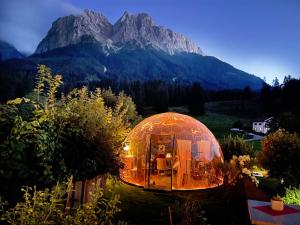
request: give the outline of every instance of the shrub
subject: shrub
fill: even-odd
[[[237,156],[244,155],[249,155],[252,157],[256,156],[255,155],[255,150],[252,145],[250,145],[242,138],[244,137],[237,136],[233,136],[230,134],[229,136],[225,137],[224,138],[221,143],[222,150],[224,157],[225,160],[230,160],[234,154],[235,155]]]
[[[172,210],[176,213],[173,213],[174,218],[177,225],[191,225],[195,224],[200,225],[205,225],[209,223],[207,223],[207,219],[205,216],[205,212],[202,207],[199,201],[193,200],[187,200],[182,203],[181,203],[177,200],[173,206],[172,205]]]
[[[263,150],[259,156],[259,159],[263,167],[269,170],[270,177],[271,176],[279,179],[283,179],[285,185],[298,185],[300,181],[300,137],[297,133],[292,134],[284,130],[279,130],[266,136],[262,142]]]
[[[270,196],[274,196],[278,194],[281,195],[282,195],[283,191],[284,188],[279,179],[270,177],[264,177],[259,179],[259,188]]]
[[[43,191],[38,191],[34,188],[27,187],[22,189],[23,193],[23,202],[18,202],[15,207],[6,210],[7,204],[0,199],[0,205],[1,221],[5,221],[9,224],[22,224],[26,225],[33,224],[63,224],[67,225],[72,224],[113,224],[116,222],[114,219],[115,214],[120,211],[118,205],[120,204],[119,195],[113,195],[111,199],[104,199],[102,191],[99,187],[95,186],[94,190],[91,194],[92,196],[91,201],[76,209],[65,209],[66,199],[72,188],[72,181],[71,179],[65,184],[57,183],[57,185],[50,190],[46,189]]]
[[[300,186],[297,187],[299,188],[293,187],[290,186],[289,188],[285,188],[285,196],[283,198],[284,203],[289,204],[295,205],[299,205],[300,207]]]

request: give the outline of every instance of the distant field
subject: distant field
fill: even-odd
[[[250,126],[251,124],[251,120],[246,118],[242,118],[237,116],[231,116],[219,113],[209,112],[211,111],[206,111],[204,116],[195,117],[195,118],[204,124],[210,129],[217,139],[221,140],[224,136],[226,136],[230,134],[230,129],[235,121],[240,121],[242,122],[244,126]],[[188,111],[186,107],[171,107],[170,110],[175,112],[188,114]]]
[[[197,119],[203,123],[213,132],[216,137],[216,138],[221,139],[225,136],[229,135],[230,133],[230,129],[235,121],[241,121],[244,125],[245,126],[249,126],[251,121],[248,119],[232,116],[217,113],[207,112],[206,112],[204,116],[200,116],[195,118]]]

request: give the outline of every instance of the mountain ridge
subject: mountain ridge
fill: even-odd
[[[24,56],[23,54],[18,51],[15,47],[7,42],[0,40],[0,61],[9,60],[7,59],[23,58]]]
[[[171,54],[183,52],[202,54],[202,50],[193,42],[185,36],[162,26],[157,26],[149,15],[145,13],[129,14],[126,10],[123,15],[119,18],[115,24],[111,24],[103,14],[90,10],[86,10],[81,14],[76,16],[72,15],[62,17],[53,22],[52,26],[44,39],[39,44],[35,52],[36,55],[56,48],[63,47],[72,44],[78,44],[83,36],[90,36],[103,45],[103,49],[108,49],[112,51],[117,51],[128,44],[133,42],[140,47],[143,48],[150,46],[158,50],[161,50]]]

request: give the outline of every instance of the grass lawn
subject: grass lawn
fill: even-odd
[[[230,134],[230,129],[235,121],[240,121],[244,124],[250,124],[250,120],[248,119],[238,117],[234,116],[231,116],[223,114],[210,112],[206,112],[204,116],[195,117],[204,124],[210,129],[217,139],[221,140],[224,136],[226,136]]]
[[[189,191],[156,192],[144,191],[143,189],[117,181],[113,185],[111,181],[108,185],[108,189],[112,189],[114,193],[120,194],[121,207],[122,211],[118,214],[117,218],[121,220],[129,222],[131,224],[154,225],[166,225],[170,224],[169,221],[168,206],[173,206],[179,202],[183,202],[187,200],[198,200],[205,212],[205,216],[208,220],[208,223],[212,225],[223,224],[229,225],[242,224],[249,224],[245,210],[241,211],[240,205],[232,204],[226,199],[223,198],[224,194],[224,190],[221,188],[217,188],[205,190]],[[172,212],[173,215],[176,212]]]
[[[261,151],[262,147],[261,141],[259,140],[255,140],[253,141],[249,141],[248,144],[252,145],[256,152],[257,152]]]

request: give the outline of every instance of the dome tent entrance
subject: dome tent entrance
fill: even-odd
[[[223,155],[220,146],[214,136],[205,125],[192,117],[176,113],[161,113],[145,119],[136,126],[130,133],[127,138],[122,157],[124,168],[120,170],[120,175],[123,180],[129,183],[143,187],[146,189],[153,189],[170,191],[171,190],[188,190],[209,188],[218,186],[223,183],[222,177],[218,175],[217,171],[214,167],[216,161],[219,160],[223,161]]]

